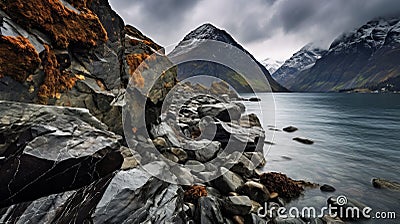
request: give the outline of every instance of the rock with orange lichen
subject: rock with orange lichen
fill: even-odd
[[[269,172],[271,173],[265,173],[260,176],[260,183],[261,183],[267,188],[269,192],[276,192],[282,197],[289,200],[298,197],[304,190],[302,186],[295,181],[288,177],[284,174],[273,172]]]
[[[60,70],[60,66],[57,60],[56,56],[49,46],[45,45],[45,51],[43,57],[42,63],[43,69],[45,76],[44,81],[39,90],[38,95],[40,102],[44,104],[47,104],[49,98],[61,98],[61,92],[68,90],[71,90],[75,83],[79,79],[75,76],[71,76],[69,72]]]
[[[0,8],[8,14],[11,18],[24,27],[31,29],[36,29],[48,35],[51,39],[56,47],[62,48],[66,48],[71,44],[79,46],[96,46],[98,42],[105,42],[107,39],[107,33],[96,14],[86,8],[80,8],[78,12],[66,6],[60,0],[38,0],[4,0],[0,2]]]
[[[141,43],[161,53],[165,53],[164,48],[159,45],[149,38],[141,33],[139,30],[134,27],[130,25],[126,25],[125,28],[125,34],[131,37],[129,41],[131,45],[137,45]]]
[[[17,37],[2,37],[1,46],[4,50],[0,51],[0,99],[33,103],[86,108],[101,121],[108,125],[110,130],[123,135],[121,106],[120,99],[123,99],[124,90],[127,86],[129,79],[139,88],[144,87],[150,89],[148,93],[140,92],[138,98],[150,99],[152,103],[149,107],[155,118],[159,111],[156,105],[163,100],[167,93],[176,84],[176,72],[159,72],[159,78],[137,68],[147,59],[151,59],[153,53],[157,52],[158,56],[156,62],[168,63],[161,47],[132,26],[126,26],[120,16],[113,11],[107,0],[14,0],[0,1],[0,14],[4,19],[0,26],[2,35],[14,36],[23,34],[27,38]],[[154,122],[153,118],[149,118],[149,122]],[[149,69],[144,63],[143,68]]]
[[[29,75],[33,74],[38,67],[41,61],[37,52],[34,47],[27,38],[20,37],[0,36],[0,77],[8,76],[20,82],[25,82]]]
[[[71,5],[79,9],[80,8],[85,8],[91,4],[92,0],[67,0]]]

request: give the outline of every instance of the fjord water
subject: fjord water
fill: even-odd
[[[396,211],[397,220],[375,220],[363,221],[363,223],[398,223],[400,214],[400,193],[384,189],[375,189],[371,183],[371,179],[375,177],[400,182],[400,94],[354,94],[332,93],[275,93],[275,124],[263,122],[263,126],[266,131],[267,139],[274,135],[272,141],[276,144],[272,145],[266,144],[264,148],[266,154],[267,164],[264,171],[271,171],[282,172],[294,179],[301,179],[321,184],[328,184],[336,187],[336,192],[330,193],[323,193],[319,189],[307,190],[303,196],[297,200],[291,202],[288,206],[295,206],[301,208],[305,206],[315,206],[319,208],[326,205],[326,201],[329,196],[345,195],[347,197],[363,203],[372,208],[374,212],[379,211]],[[266,93],[257,95],[262,102],[245,102],[247,112],[266,117],[271,111],[270,94]],[[296,126],[299,130],[293,133],[270,130],[274,124],[278,130],[290,125]],[[314,145],[305,145],[292,140],[293,137],[302,137],[314,140]]]

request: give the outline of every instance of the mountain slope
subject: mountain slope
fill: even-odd
[[[291,86],[287,86],[292,90],[299,91],[338,91],[347,89],[366,88],[370,88],[397,76],[400,74],[400,66],[399,62],[400,54],[400,18],[388,18],[390,19],[379,18],[371,21],[351,32],[345,34],[335,40],[331,45],[328,52],[310,68],[301,72]]]
[[[217,28],[211,24],[203,24],[203,25],[192,31],[187,35],[184,38],[171,53],[170,56],[182,55],[195,48],[201,43],[207,40],[219,41],[233,46],[248,55],[265,76],[271,87],[272,91],[288,91],[275,81],[271,76],[267,69],[260,63],[246,50],[239,44],[225,31]],[[209,75],[223,79],[239,92],[252,92],[252,88],[257,91],[270,91],[264,83],[256,78],[249,80],[250,86],[238,73],[223,65],[211,62],[203,61],[193,61],[182,64],[178,66],[178,79],[183,80],[189,77],[200,75]],[[241,57],[236,55],[229,55],[229,58]]]
[[[313,66],[318,59],[322,57],[326,52],[326,50],[321,49],[312,45],[313,44],[308,44],[302,48],[297,52],[289,59],[284,62],[272,75],[275,80],[281,84],[286,87],[291,87],[297,76],[300,72]]]
[[[281,61],[270,58],[267,58],[265,59],[261,62],[264,66],[268,70],[270,74],[272,74],[281,67],[284,62],[285,61]]]

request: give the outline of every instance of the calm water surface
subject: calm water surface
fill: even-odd
[[[397,220],[371,220],[362,223],[400,223],[400,193],[382,189],[375,189],[370,182],[372,178],[377,177],[400,182],[400,94],[350,94],[328,93],[324,94],[316,93],[274,93],[275,107],[271,107],[271,94],[261,94],[257,95],[263,100],[259,103],[246,102],[247,111],[255,113],[262,117],[264,129],[266,129],[267,139],[272,140],[275,144],[264,148],[267,160],[266,171],[275,171],[284,173],[294,179],[301,179],[322,184],[328,184],[336,187],[336,192],[330,193],[323,193],[319,189],[309,190],[299,199],[290,204],[297,207],[312,206],[321,207],[326,205],[326,201],[329,196],[344,195],[362,202],[376,211],[396,211]],[[295,126],[300,129],[293,133],[269,130],[273,126],[279,129],[291,125]],[[292,137],[304,137],[314,140],[314,145],[306,145],[293,141]],[[270,111],[275,111],[275,118],[271,119]]]

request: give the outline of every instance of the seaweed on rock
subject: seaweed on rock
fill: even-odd
[[[271,173],[265,173],[260,176],[260,182],[264,185],[265,185],[269,192],[276,192],[282,197],[289,200],[298,197],[304,190],[304,188],[299,184],[295,181],[285,175],[285,174],[273,172],[269,172]]]

